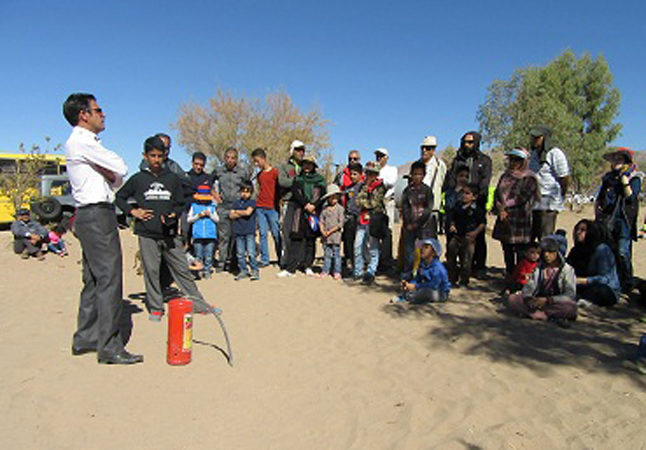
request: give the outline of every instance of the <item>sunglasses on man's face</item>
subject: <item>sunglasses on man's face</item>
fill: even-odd
[[[348,157],[349,161],[360,161],[360,158],[358,157],[349,157],[349,159]]]

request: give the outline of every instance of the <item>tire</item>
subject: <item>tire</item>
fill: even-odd
[[[63,210],[61,203],[55,198],[50,197],[42,200],[34,205],[33,208],[36,213],[42,220],[51,221],[59,219],[61,217]]]

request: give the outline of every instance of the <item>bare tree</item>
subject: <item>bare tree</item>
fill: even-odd
[[[300,140],[306,144],[308,152],[320,158],[320,165],[323,171],[329,171],[327,166],[332,162],[329,153],[329,133],[327,128],[329,123],[316,108],[305,112],[295,105],[289,95],[281,90],[270,92],[264,99],[248,98],[243,95],[238,97],[228,91],[218,88],[216,95],[204,106],[192,101],[181,105],[178,120],[170,126],[179,131],[179,143],[185,147],[190,154],[201,151],[218,163],[222,164],[227,147],[234,147],[246,158],[256,148],[261,147],[265,149],[272,164],[282,162],[288,158],[290,143],[295,140]]]

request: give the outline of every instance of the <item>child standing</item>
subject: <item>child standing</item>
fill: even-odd
[[[324,247],[324,263],[322,271],[319,277],[327,277],[331,274],[332,263],[334,263],[333,270],[333,275],[335,280],[341,280],[341,266],[340,247],[344,222],[344,208],[338,203],[342,192],[337,185],[333,184],[327,187],[327,194],[322,198],[327,200],[327,205],[321,213],[319,225],[322,236],[321,240]]]
[[[251,198],[253,191],[253,187],[250,182],[244,181],[240,188],[240,199],[234,202],[230,214],[230,218],[233,222],[233,231],[235,239],[238,263],[240,271],[235,280],[237,281],[249,276],[246,263],[247,255],[251,269],[251,281],[259,280],[259,273],[258,264],[256,258],[256,244],[255,240],[256,222],[256,214],[255,216],[256,202]]]
[[[161,277],[162,259],[166,264],[174,279],[184,294],[193,300],[194,312],[201,313],[212,311],[212,306],[208,305],[199,291],[190,272],[182,242],[177,230],[179,218],[185,209],[185,194],[181,179],[164,164],[167,147],[164,141],[158,136],[147,138],[144,144],[144,159],[146,163],[139,172],[133,175],[116,194],[116,205],[123,211],[135,218],[134,232],[138,237],[146,290],[146,301],[150,320],[157,322],[162,320],[164,313],[164,302]],[[130,198],[134,199],[135,205],[128,203]]]
[[[345,211],[345,219],[342,236],[344,251],[344,256],[343,269],[348,273],[352,273],[354,266],[354,245],[360,212],[356,202],[357,196],[363,185],[363,168],[361,164],[356,161],[348,165],[350,184],[342,186],[343,198],[343,204]]]
[[[354,280],[362,279],[362,285],[373,285],[376,270],[378,265],[380,248],[379,241],[385,237],[383,227],[388,228],[387,217],[385,213],[385,197],[386,189],[382,180],[378,178],[379,170],[377,163],[370,161],[364,166],[365,181],[358,194],[356,200],[360,213],[355,240],[354,265]],[[368,266],[364,274],[364,247],[367,247],[369,258]]]
[[[425,175],[426,167],[424,161],[415,161],[410,168],[410,180],[409,184],[404,191],[402,197],[402,214],[405,244],[404,249],[404,264],[402,276],[402,280],[411,280],[413,273],[413,267],[415,252],[415,241],[431,238],[433,231],[431,226],[432,222],[433,193],[430,187],[423,183]]]
[[[577,316],[576,291],[576,278],[574,270],[570,265],[566,263],[564,257],[560,254],[558,241],[551,237],[545,237],[540,241],[541,259],[538,267],[533,273],[521,293],[511,295],[508,300],[508,309],[524,317],[529,317],[535,320],[562,319],[574,320]]]
[[[436,239],[430,238],[418,242],[421,247],[420,251],[421,255],[420,265],[416,275],[410,282],[403,280],[401,286],[403,294],[396,299],[399,301],[408,301],[414,304],[433,302],[442,302],[447,301],[451,286],[446,268],[440,261],[439,257],[442,253],[441,243]]]
[[[66,232],[65,227],[59,224],[48,234],[49,238],[48,247],[49,251],[56,254],[61,257],[68,256],[68,253],[66,249],[66,245],[63,237]]]
[[[462,190],[462,201],[451,210],[447,212],[448,247],[447,252],[447,264],[451,283],[458,285],[459,280],[463,286],[468,286],[471,273],[472,262],[477,236],[484,232],[486,222],[484,209],[478,205],[477,200],[480,191],[476,184],[466,185]],[[458,269],[458,258],[460,263],[460,269]]]
[[[540,258],[540,252],[539,245],[534,242],[527,245],[524,259],[518,263],[511,275],[508,286],[509,292],[513,293],[521,290],[529,280],[534,270],[538,265],[538,262]]]
[[[207,185],[199,185],[193,197],[195,201],[191,206],[188,215],[188,223],[192,225],[192,233],[193,245],[195,252],[195,257],[203,263],[202,277],[206,279],[210,278],[217,237],[217,222],[220,220],[217,212],[217,206],[211,193],[211,188]]]

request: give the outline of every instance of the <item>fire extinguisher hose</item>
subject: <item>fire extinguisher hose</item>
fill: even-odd
[[[225,326],[224,322],[221,317],[222,311],[221,309],[212,306],[208,304],[202,299],[194,297],[187,297],[192,301],[199,304],[203,308],[207,309],[215,318],[218,322],[223,333],[227,347],[227,360],[229,365],[233,367],[233,361],[234,359],[233,352],[229,336]]]

